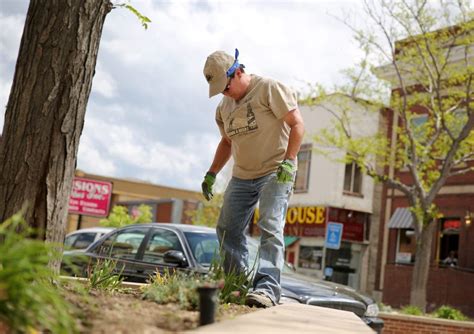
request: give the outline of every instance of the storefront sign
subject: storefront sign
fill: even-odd
[[[69,213],[75,214],[95,216],[108,216],[109,210],[112,192],[112,184],[109,182],[105,182],[77,177],[75,177],[73,181],[73,186],[71,192],[69,203]]]
[[[336,250],[340,248],[344,225],[340,223],[329,222],[327,225],[327,229],[326,233],[325,244],[326,248],[334,249]]]
[[[356,222],[345,222],[343,223],[344,227],[342,236],[342,240],[349,241],[363,242],[364,240],[364,224]]]
[[[311,237],[323,237],[325,234],[325,230],[327,214],[326,215],[327,210],[326,207],[316,206],[307,206],[303,207],[289,207],[287,211],[284,234],[288,236]],[[258,210],[255,211],[253,224],[256,224],[259,216]]]
[[[455,230],[460,229],[461,225],[461,221],[459,220],[447,220],[443,222],[443,230],[447,230],[451,229]]]

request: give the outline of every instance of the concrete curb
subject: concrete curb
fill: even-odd
[[[372,334],[375,332],[352,312],[301,304],[292,303],[290,304],[284,304],[239,316],[234,319],[225,320],[209,325],[203,326],[186,333],[222,333],[231,334],[252,333],[265,334],[263,333],[280,334],[309,333],[346,334]]]

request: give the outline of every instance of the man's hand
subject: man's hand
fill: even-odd
[[[294,180],[297,169],[296,165],[294,160],[285,159],[279,166],[277,172],[277,181],[280,183],[284,183],[293,182]]]
[[[215,182],[216,178],[216,174],[208,171],[206,174],[202,183],[202,192],[204,196],[208,201],[212,199],[213,198],[213,194],[212,187]]]

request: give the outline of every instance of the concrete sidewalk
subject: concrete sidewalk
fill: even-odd
[[[256,334],[263,334],[267,333],[271,334],[284,333],[292,334],[299,333],[324,333],[333,334],[337,333],[358,334],[372,334],[375,332],[369,327],[358,317],[354,313],[350,312],[314,306],[293,303],[280,305],[239,316],[234,319],[226,320],[214,324],[203,326],[187,333],[223,333],[230,334],[234,333],[243,334],[249,333]]]

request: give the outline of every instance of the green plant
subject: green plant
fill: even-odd
[[[469,319],[460,311],[452,307],[445,305],[444,305],[436,309],[432,314],[433,316],[437,318],[448,319],[461,321],[465,321]]]
[[[25,222],[20,211],[0,225],[0,321],[5,322],[12,332],[29,332],[38,329],[55,333],[72,333],[77,332],[75,321],[71,313],[71,306],[61,295],[62,288],[58,285],[59,279],[50,268],[48,264],[51,259],[61,257],[54,244],[48,244],[38,240],[32,240],[27,237],[34,232]]]
[[[162,274],[158,273],[151,279],[151,284],[144,289],[143,297],[154,301],[160,304],[173,303],[179,303],[183,309],[197,309],[199,297],[197,290],[199,286],[214,286],[219,289],[218,296],[220,304],[226,304],[231,303],[244,305],[246,296],[251,286],[255,263],[250,271],[246,273],[244,272],[239,273],[235,272],[226,273],[224,269],[224,263],[225,257],[221,250],[218,256],[217,249],[206,275],[194,273],[172,272],[166,271]]]
[[[151,280],[151,284],[145,287],[143,293],[143,298],[146,299],[151,300],[159,304],[178,303],[181,308],[191,310],[197,309],[199,298],[197,289],[202,283],[202,278],[192,273],[174,272],[165,271],[163,274],[157,273]]]
[[[225,273],[223,265],[223,257],[214,257],[210,267],[208,276],[210,281],[215,282],[219,282],[222,287],[219,294],[220,303],[226,303],[245,304],[245,298],[251,286],[253,269],[250,273],[238,273],[233,271],[229,273]]]
[[[106,227],[116,227],[116,228],[138,223],[148,223],[152,221],[152,216],[151,207],[142,203],[138,208],[138,214],[134,216],[129,215],[128,210],[126,207],[119,205],[114,206],[109,216],[105,219],[100,220],[99,225]]]
[[[148,23],[151,23],[151,20],[146,16],[145,16],[134,7],[128,3],[119,3],[121,4],[116,4],[113,6],[117,7],[121,7],[125,8],[135,15],[140,22],[144,28],[146,30],[148,27]]]
[[[421,309],[419,307],[411,305],[406,305],[408,306],[405,306],[400,310],[403,314],[419,316],[423,315],[423,313]]]
[[[116,291],[120,287],[123,280],[121,276],[123,269],[118,273],[116,271],[117,262],[112,260],[107,260],[101,261],[99,260],[95,265],[88,268],[88,276],[89,280],[88,287],[89,290],[94,289],[105,291]]]

